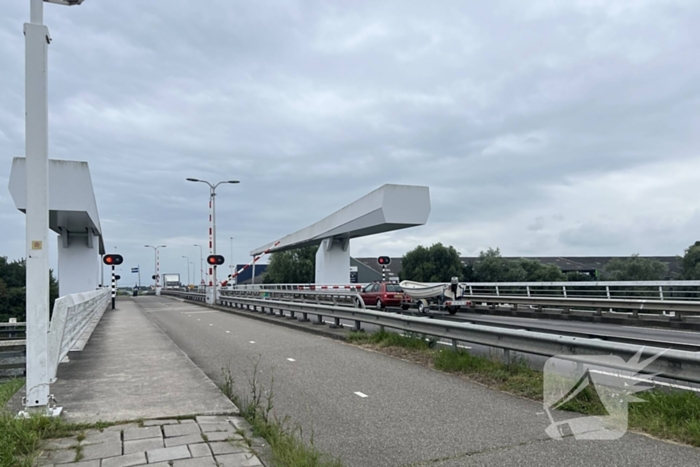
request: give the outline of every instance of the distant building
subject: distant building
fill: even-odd
[[[237,284],[247,284],[251,283],[252,276],[254,267],[250,266],[242,272],[236,277]],[[262,283],[268,264],[255,264],[255,283],[258,284]],[[242,264],[238,264],[236,267],[236,271],[241,269],[246,265]]]

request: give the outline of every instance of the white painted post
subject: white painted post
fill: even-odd
[[[30,0],[30,23],[24,23],[25,45],[26,175],[26,322],[27,345],[26,350],[26,408],[47,407],[49,400],[48,350],[49,304],[49,269],[48,246],[49,215],[48,170],[48,117],[47,66],[48,45],[50,38],[48,28],[43,25],[43,0]]]
[[[212,227],[213,251],[212,255],[216,255],[216,225],[215,202],[215,188],[212,187],[211,192],[211,199],[212,221]],[[213,268],[213,304],[217,304],[218,300],[217,291],[217,267],[216,264]]]
[[[156,288],[155,292],[156,296],[160,296],[161,294],[160,278],[159,267],[159,249],[157,246],[155,250],[156,262],[156,274],[155,272],[156,278]]]
[[[567,298],[567,295],[566,286],[562,286],[562,289],[564,298]]]

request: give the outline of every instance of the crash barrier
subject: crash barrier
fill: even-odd
[[[502,327],[403,315],[348,307],[237,297],[221,297],[219,302],[222,306],[261,312],[273,315],[307,321],[310,314],[315,317],[314,323],[325,324],[323,317],[334,319],[332,326],[339,326],[341,320],[351,321],[355,330],[361,330],[362,323],[451,340],[455,349],[460,341],[502,349],[507,364],[511,361],[510,351],[547,356],[564,356],[615,355],[628,360],[638,354],[641,358],[658,357],[642,371],[679,380],[700,383],[700,352],[675,349],[663,342],[638,339],[638,343],[624,343],[593,338],[586,338],[518,329],[511,329]],[[189,294],[174,291],[167,294],[187,298]]]

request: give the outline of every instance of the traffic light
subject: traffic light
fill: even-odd
[[[213,265],[215,266],[224,264],[225,260],[223,256],[219,255],[209,255],[207,258],[207,262],[209,265]]]
[[[120,278],[120,275],[115,275],[114,277],[116,281],[120,280],[121,276]]]
[[[384,266],[388,266],[389,265],[391,261],[390,257],[386,256],[380,256],[379,258],[378,256],[377,263],[380,265]]]
[[[152,275],[152,280],[155,280],[156,279],[156,275]]]
[[[123,258],[121,255],[115,254],[108,254],[103,257],[103,260],[104,264],[113,266],[122,264],[123,262]]]

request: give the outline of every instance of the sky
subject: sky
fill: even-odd
[[[470,257],[492,246],[508,256],[677,255],[700,237],[700,60],[700,3],[695,0],[501,0],[488,2],[403,0],[336,2],[310,0],[206,1],[87,0],[77,8],[46,4],[44,19],[53,40],[49,50],[49,157],[89,162],[107,251],[124,255],[123,278],[129,267],[142,266],[142,280],[153,273],[153,251],[144,244],[162,244],[161,271],[186,274],[187,255],[199,276],[199,247],[208,241],[208,187],[184,178],[242,181],[217,188],[218,252],[240,264],[250,261],[249,251],[315,222],[386,183],[429,186],[432,210],[427,225],[351,241],[351,256],[400,256],[417,246],[441,242]],[[29,1],[4,2],[0,19],[0,255],[15,259],[25,256],[24,215],[15,208],[7,188],[12,158],[24,155],[24,24],[29,18]],[[56,247],[52,240],[51,265],[56,266]]]

